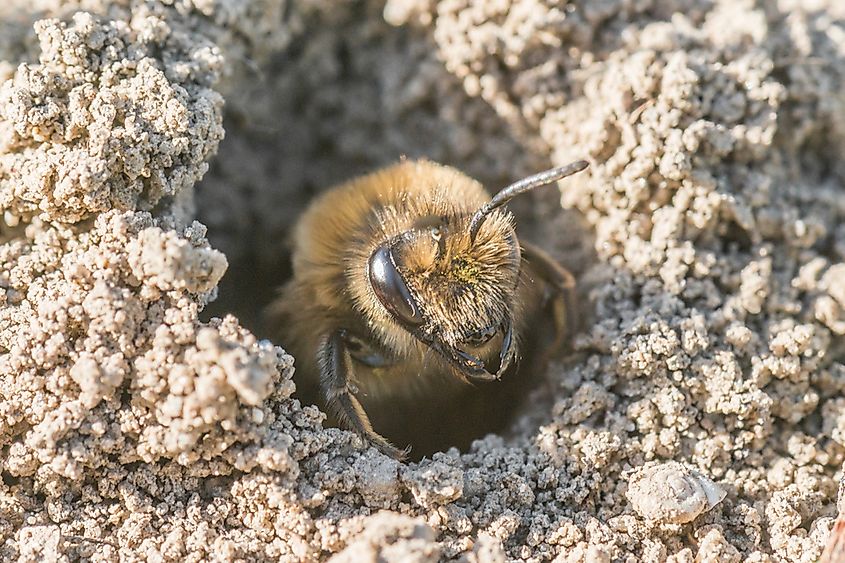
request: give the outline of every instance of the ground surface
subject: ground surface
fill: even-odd
[[[837,0],[807,2],[474,0],[359,2],[318,0],[12,1],[0,8],[0,240],[0,559],[283,560],[486,561],[814,561],[833,522],[845,445],[845,11]],[[571,357],[550,369],[547,390],[534,391],[507,433],[406,466],[380,455],[349,433],[321,427],[321,413],[291,398],[294,359],[247,329],[284,271],[284,233],[314,192],[395,159],[403,153],[451,163],[493,187],[550,164],[588,157],[591,171],[569,181],[560,201],[540,196],[517,206],[525,230],[579,272],[589,318]]]

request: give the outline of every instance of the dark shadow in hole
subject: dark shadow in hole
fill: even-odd
[[[208,305],[200,315],[201,320],[206,322],[213,317],[222,317],[228,314],[236,315],[241,325],[253,332],[258,337],[272,339],[273,335],[266,330],[262,322],[262,310],[276,298],[279,288],[291,275],[289,257],[285,256],[277,264],[270,266],[258,259],[255,254],[249,254],[230,264],[218,287],[220,298]]]
[[[20,478],[12,474],[7,471],[2,471],[0,474],[0,479],[2,479],[3,484],[7,487],[11,487],[15,486],[20,482]]]

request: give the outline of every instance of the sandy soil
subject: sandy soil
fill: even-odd
[[[743,2],[728,0],[481,1],[177,0],[163,3],[133,0],[9,1],[0,12],[0,560],[270,560],[395,561],[815,561],[833,525],[845,451],[845,6],[838,0]],[[541,167],[587,157],[593,165],[557,197],[539,195],[517,206],[522,228],[579,272],[586,320],[572,356],[555,363],[505,432],[415,463],[399,464],[338,429],[322,429],[322,413],[293,399],[293,358],[261,336],[257,313],[285,274],[284,234],[313,193],[400,156],[424,156],[457,166],[493,188]]]

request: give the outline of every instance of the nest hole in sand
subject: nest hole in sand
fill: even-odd
[[[554,361],[549,365],[540,365],[537,359],[543,352],[545,332],[553,328],[550,321],[542,323],[538,332],[528,337],[521,351],[518,369],[498,383],[474,386],[458,400],[442,402],[438,397],[427,396],[401,406],[408,419],[408,431],[392,439],[400,446],[411,445],[411,459],[418,459],[454,447],[466,452],[473,441],[491,433],[508,435],[515,420],[520,420],[520,425],[545,423],[530,413],[548,413],[554,398],[551,372],[562,370],[560,362]],[[250,213],[250,227],[229,225],[228,233],[237,232],[249,243],[234,245],[239,251],[229,254],[229,268],[220,283],[218,297],[203,313],[204,320],[232,313],[245,326],[261,337],[269,339],[284,348],[285,344],[267,329],[263,311],[276,297],[278,290],[291,276],[290,253],[287,247],[291,229],[311,198],[317,193],[334,185],[319,186],[307,180],[311,169],[306,163],[298,186],[287,185],[281,176],[278,185],[266,188],[290,193],[290,207],[285,211],[286,221],[278,222],[275,214]],[[593,236],[578,211],[560,209],[559,193],[552,185],[534,194],[517,199],[509,206],[516,216],[517,230],[521,239],[538,243],[578,277],[596,260],[592,248]],[[214,230],[216,213],[226,214],[229,207],[225,204],[222,209],[209,208],[200,213],[200,220],[210,223],[209,236],[213,243],[221,233]],[[579,288],[577,319],[580,324],[590,315],[585,289]],[[515,175],[506,180],[481,178],[490,193],[519,177]],[[567,349],[552,354],[554,360],[566,359]],[[213,181],[220,168],[213,165],[210,175]],[[221,155],[225,160],[228,142],[221,145]],[[350,179],[362,167],[351,165]],[[250,135],[249,131],[236,130],[233,136]],[[277,138],[271,144],[285,145],[284,138]],[[312,397],[299,397],[307,404],[314,402]],[[460,162],[449,162],[460,169],[467,170]],[[338,167],[342,169],[342,155],[337,155]],[[251,190],[242,190],[242,194],[249,198]],[[316,169],[312,171],[317,178],[322,174]]]
[[[342,182],[397,161],[401,157],[426,158],[455,167],[482,182],[491,193],[513,181],[551,166],[546,145],[537,146],[536,134],[528,134],[525,123],[510,123],[486,103],[468,103],[462,82],[436,61],[437,49],[428,33],[388,27],[375,36],[340,24],[321,39],[330,43],[315,50],[313,37],[295,38],[284,52],[270,58],[262,67],[245,69],[249,75],[227,98],[224,121],[226,136],[198,189],[198,219],[207,226],[210,243],[226,254],[230,267],[220,283],[218,299],[206,308],[202,318],[232,314],[256,334],[286,348],[262,326],[261,313],[291,274],[288,242],[290,229],[315,195]],[[495,395],[480,414],[469,416],[465,408],[455,410],[454,405],[435,408],[435,419],[453,418],[440,424],[436,431],[408,424],[415,458],[454,446],[466,451],[473,440],[494,431],[506,434],[517,413],[548,412],[535,402],[555,400],[531,360],[535,351],[525,350],[516,380],[499,390],[489,389],[479,393]],[[517,231],[522,239],[537,242],[577,276],[594,262],[592,236],[577,211],[562,211],[558,189],[552,185],[512,201],[509,207],[517,217]],[[424,404],[407,405],[409,420],[420,420],[425,414],[409,412]],[[572,178],[560,185],[566,189],[576,189]],[[372,16],[380,22],[379,8]]]

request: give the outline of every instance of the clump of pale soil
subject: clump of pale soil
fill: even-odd
[[[596,2],[447,0],[142,2],[97,0],[90,2],[13,2],[0,12],[0,367],[0,552],[2,560],[225,560],[442,561],[815,561],[833,524],[845,451],[845,75],[845,11],[836,0],[755,5],[730,1]],[[425,156],[457,166],[493,187],[543,166],[587,157],[591,171],[567,182],[559,204],[541,195],[518,206],[521,226],[580,274],[585,321],[572,355],[554,364],[503,435],[480,438],[467,453],[452,449],[405,465],[367,448],[351,433],[322,427],[322,413],[293,398],[295,361],[276,343],[255,336],[254,312],[282,279],[286,230],[314,192],[403,155]],[[651,493],[664,474],[671,489]]]

